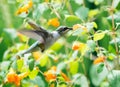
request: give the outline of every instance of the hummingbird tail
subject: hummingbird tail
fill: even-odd
[[[31,45],[28,49],[23,51],[23,52],[20,53],[20,55],[22,55],[32,52],[37,51],[39,48],[38,49],[39,41],[37,41]]]

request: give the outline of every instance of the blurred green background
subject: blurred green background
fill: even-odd
[[[86,32],[80,28],[80,29],[75,30],[68,33],[65,38],[61,38],[51,47],[46,52],[38,54],[43,56],[39,61],[34,59],[34,54],[24,58],[24,63],[22,68],[29,67],[28,70],[33,70],[33,68],[37,66],[43,72],[49,70],[51,66],[56,66],[58,71],[64,72],[71,80],[70,84],[63,80],[58,81],[58,86],[54,87],[120,87],[120,77],[116,78],[116,75],[120,76],[119,68],[119,63],[116,63],[116,57],[119,61],[119,56],[120,32],[119,34],[120,28],[120,0],[63,0],[32,0],[33,6],[29,9],[27,15],[24,11],[20,14],[16,15],[17,10],[23,6],[27,4],[27,0],[0,0],[0,87],[16,87],[12,84],[4,83],[7,74],[12,67],[18,74],[22,72],[18,67],[21,62],[17,64],[18,59],[14,56],[19,52],[26,49],[34,42],[33,40],[23,36],[18,36],[17,30],[25,27],[29,27],[25,20],[28,18],[34,21],[41,26],[50,31],[56,30],[57,28],[56,26],[48,25],[48,21],[54,18],[58,18],[60,25],[58,26],[63,26],[61,25],[72,27],[77,24],[80,24],[86,28],[88,32]],[[51,87],[52,82],[48,83],[43,75],[39,72],[32,80],[29,76],[22,80],[20,87]],[[78,41],[87,45],[81,51],[73,51],[72,46],[75,41]],[[94,59],[101,55],[107,56],[106,62],[95,65],[92,63]],[[95,37],[95,33],[99,34]],[[30,64],[32,60],[32,65]],[[114,21],[112,24],[112,20]],[[115,37],[114,34],[112,34],[115,33]],[[110,71],[109,69],[110,66]]]

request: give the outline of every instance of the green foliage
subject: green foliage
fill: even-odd
[[[111,71],[111,72],[108,76],[108,77],[110,84],[111,87],[119,87],[120,85],[120,77],[119,79],[120,71],[118,70],[115,70]]]
[[[65,20],[66,25],[70,27],[72,27],[74,24],[81,23],[81,21],[79,17],[78,16],[70,15],[66,15]]]
[[[105,65],[101,63],[98,67],[97,69],[97,73],[99,73],[103,71],[104,66]]]
[[[120,70],[119,72],[120,66],[119,60],[120,54],[119,55],[120,46],[119,48],[120,42],[120,0],[61,0],[0,0],[0,7],[3,9],[0,9],[0,68],[0,87],[59,87],[120,87],[120,77],[119,79]],[[19,55],[22,51],[28,49],[31,44],[35,42],[35,40],[29,39],[21,34],[18,34],[17,30],[24,28],[31,28],[25,20],[30,19],[37,23],[40,26],[46,29],[51,32],[51,31],[56,30],[60,26],[65,26],[74,28],[69,32],[62,38],[58,40],[49,48],[44,52],[31,53],[23,55]],[[11,76],[12,80],[7,77]],[[12,74],[10,73],[13,69]],[[77,42],[77,44],[73,43]],[[18,78],[16,79],[13,78]]]

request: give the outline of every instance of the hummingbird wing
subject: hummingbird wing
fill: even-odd
[[[39,26],[35,23],[31,21],[28,21],[28,23],[33,29],[44,32],[48,32],[46,30]]]
[[[41,43],[44,43],[45,41],[43,34],[44,35],[42,32],[35,30],[31,30],[21,29],[23,30],[19,30],[18,32],[26,36],[28,36],[28,37],[38,41]]]

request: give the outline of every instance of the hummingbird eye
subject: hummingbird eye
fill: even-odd
[[[65,34],[66,33],[70,30],[72,30],[72,28],[69,28],[65,26],[60,26],[62,27],[59,27],[57,31],[61,34]]]

